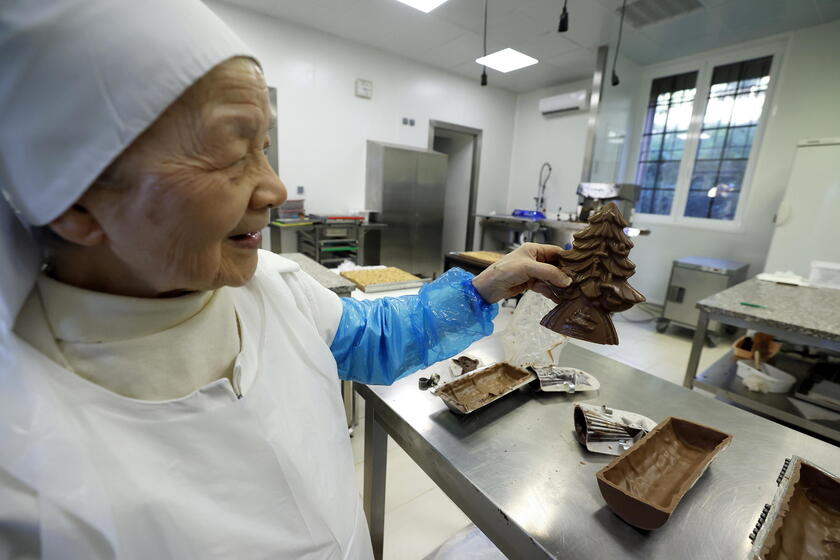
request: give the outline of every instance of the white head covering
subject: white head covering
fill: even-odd
[[[76,201],[107,166],[187,88],[216,65],[234,56],[252,56],[251,51],[212,11],[198,0],[80,0],[42,1],[21,0],[3,3],[0,9],[0,141],[0,321],[0,341],[11,331],[17,314],[34,281],[40,264],[38,250],[27,226],[48,224]]]

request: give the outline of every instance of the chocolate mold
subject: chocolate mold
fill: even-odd
[[[438,387],[433,393],[441,398],[448,407],[456,413],[467,414],[476,410],[529,383],[535,379],[535,375],[506,363],[497,363],[474,371]]]
[[[777,482],[779,486],[772,505],[766,505],[760,515],[756,528],[750,536],[755,541],[750,558],[757,560],[794,560],[805,559],[826,560],[840,558],[840,479],[799,457],[795,456],[786,460]]]
[[[611,314],[628,310],[634,305],[645,301],[645,297],[631,286],[626,280],[635,273],[635,265],[627,258],[633,244],[623,230],[629,226],[614,203],[609,203],[589,218],[589,226],[574,235],[573,250],[562,252],[558,265],[564,273],[572,279],[571,285],[563,290],[551,287],[555,295],[562,302],[540,320],[542,325],[560,334],[596,343],[615,345],[619,343],[618,336],[612,321]]]
[[[610,508],[626,522],[641,529],[653,530],[662,526],[669,518],[683,497],[702,475],[711,462],[732,441],[732,436],[708,427],[675,417],[669,417],[658,425],[624,454],[614,460],[596,475],[601,493]]]

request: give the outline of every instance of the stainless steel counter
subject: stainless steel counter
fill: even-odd
[[[528,387],[466,417],[451,413],[439,398],[417,389],[418,372],[388,387],[356,386],[366,403],[364,502],[378,559],[382,552],[387,435],[391,436],[458,506],[509,558],[640,559],[744,559],[751,545],[748,537],[765,503],[772,499],[779,471],[788,456],[798,454],[834,473],[840,473],[840,448],[831,445],[571,344],[563,350],[561,363],[591,372],[601,382],[600,392],[574,395],[535,393]],[[638,531],[609,511],[598,489],[595,475],[612,457],[588,453],[574,438],[573,409],[575,402],[604,403],[617,408],[642,413],[659,422],[670,415],[683,417],[735,435],[731,447],[722,453],[682,501],[666,525],[653,532]],[[501,357],[501,346],[492,338],[479,342]]]
[[[710,314],[722,315],[731,320],[748,322],[765,331],[777,330],[784,336],[797,335],[810,338],[810,343],[816,345],[840,351],[840,290],[835,289],[791,286],[751,279],[701,300],[697,303],[697,307]],[[752,306],[743,305],[742,302],[752,304]]]
[[[351,293],[356,287],[354,283],[325,267],[309,257],[300,253],[280,253],[280,255],[299,264],[302,270],[314,278],[318,283],[342,297],[349,297]]]

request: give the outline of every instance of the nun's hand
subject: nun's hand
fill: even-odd
[[[548,283],[561,289],[571,285],[571,279],[558,268],[559,257],[563,250],[556,246],[533,243],[525,243],[486,269],[473,279],[473,285],[479,293],[487,302],[492,303],[518,295],[528,289],[538,292],[554,301],[559,302]]]

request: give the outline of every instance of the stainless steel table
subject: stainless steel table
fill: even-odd
[[[530,386],[468,416],[455,416],[439,398],[417,389],[418,372],[388,387],[356,385],[358,393],[366,399],[364,502],[377,558],[382,558],[387,437],[391,436],[458,506],[509,558],[639,559],[744,559],[752,543],[747,539],[763,507],[773,496],[776,478],[787,456],[798,454],[835,473],[840,473],[840,448],[831,445],[571,344],[561,353],[563,364],[583,369],[597,377],[602,386],[598,393],[559,394],[533,392]],[[721,454],[683,500],[665,526],[653,532],[636,530],[609,511],[598,489],[594,474],[612,458],[587,452],[574,438],[573,409],[575,402],[604,403],[617,408],[643,413],[658,422],[671,414],[702,423],[735,435],[731,447]]]
[[[683,384],[686,388],[700,387],[747,408],[840,442],[840,420],[809,420],[790,402],[785,394],[765,394],[749,391],[736,375],[736,365],[729,352],[699,374],[697,370],[709,322],[713,320],[745,329],[752,329],[770,334],[784,341],[840,352],[840,290],[790,286],[752,279],[701,300],[697,303],[700,313]],[[794,369],[788,370],[795,375],[800,374]]]

